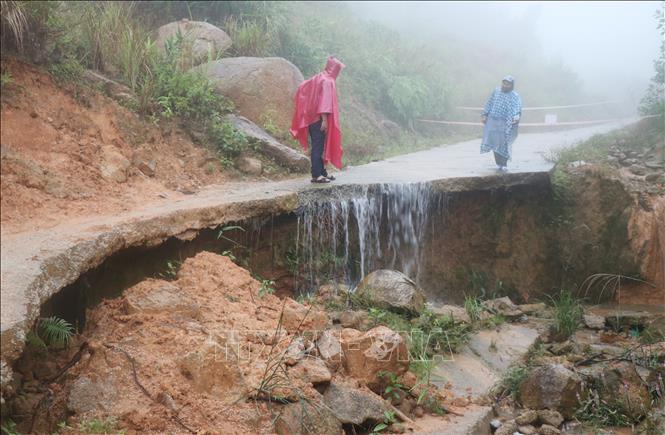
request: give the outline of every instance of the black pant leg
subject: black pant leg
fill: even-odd
[[[308,127],[311,143],[311,173],[313,180],[323,175],[324,177],[326,174],[323,162],[323,154],[325,142],[325,133],[321,131],[322,119],[312,124]]]
[[[506,166],[507,164],[507,158],[495,152],[494,151],[494,156],[496,164],[499,166]]]

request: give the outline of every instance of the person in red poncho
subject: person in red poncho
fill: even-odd
[[[336,78],[345,65],[334,57],[329,57],[324,71],[303,82],[298,88],[295,97],[295,110],[290,131],[294,138],[298,140],[306,151],[308,146],[308,135],[311,139],[311,174],[313,183],[328,183],[335,178],[327,173],[324,165],[329,162],[340,170],[342,166],[342,150],[340,125],[336,86]]]

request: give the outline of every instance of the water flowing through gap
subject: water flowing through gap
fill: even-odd
[[[421,261],[426,234],[433,229],[435,222],[441,224],[445,209],[445,193],[436,190],[428,183],[410,183],[406,184],[384,184],[370,187],[366,186],[332,193],[333,197],[305,198],[298,211],[296,249],[302,267],[298,270],[296,278],[296,292],[300,294],[313,292],[326,282],[335,282],[353,287],[367,274],[378,269],[391,269],[403,272],[418,284],[421,277]]]

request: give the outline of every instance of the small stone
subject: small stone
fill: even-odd
[[[148,161],[142,161],[137,164],[138,168],[141,172],[147,176],[152,177],[155,175],[157,162],[155,160],[152,160]]]
[[[500,314],[508,318],[518,318],[522,316],[523,312],[514,304],[510,298],[504,297],[495,299],[486,301],[485,300],[484,304],[489,310],[497,314]]]
[[[296,364],[304,357],[306,348],[304,340],[301,336],[292,341],[286,350],[284,354],[284,360],[286,365],[292,366]]]
[[[303,379],[315,385],[330,382],[332,377],[329,370],[321,359],[315,358],[306,358],[299,362],[291,371],[295,378],[299,379]]]
[[[641,176],[646,174],[646,170],[643,166],[636,164],[634,164],[629,167],[629,171],[633,174],[636,175]]]
[[[242,156],[237,158],[235,162],[235,166],[242,172],[251,175],[261,175],[263,168],[261,161],[257,159],[250,157]]]
[[[542,425],[539,430],[539,434],[544,435],[557,435],[562,434],[560,430],[552,426],[548,425]]]
[[[519,425],[529,425],[537,421],[538,417],[538,412],[534,410],[527,410],[518,416],[515,420],[515,422]]]
[[[547,307],[545,303],[536,303],[532,304],[525,304],[519,305],[517,306],[519,310],[528,315],[530,315],[544,311]]]
[[[662,177],[660,174],[656,173],[653,173],[646,175],[645,180],[648,182],[653,183],[651,182],[656,182]]]
[[[369,321],[368,311],[358,310],[359,311],[348,310],[341,313],[339,317],[340,324],[345,328],[350,328],[362,330]]]
[[[518,430],[521,434],[528,435],[534,435],[538,433],[537,429],[534,426],[530,425],[523,425],[525,426],[520,426],[519,425]]]
[[[31,111],[30,115],[32,118],[36,118],[38,117],[38,113],[37,115],[36,111],[32,110],[34,111]]]
[[[420,418],[424,416],[424,410],[421,406],[417,406],[413,411],[413,413],[416,417]]]
[[[366,420],[378,421],[382,421],[384,417],[384,413],[388,408],[384,400],[379,396],[369,391],[362,389],[353,388],[332,382],[325,392],[324,397],[324,402],[341,423],[351,423],[357,425],[362,425]]]
[[[390,432],[395,433],[401,434],[406,432],[406,426],[405,428],[404,424],[398,423],[394,423],[396,424],[392,424],[389,428]]]
[[[538,419],[540,423],[556,427],[559,427],[563,423],[564,419],[562,415],[559,412],[551,410],[538,410]]]
[[[502,422],[498,419],[493,419],[490,423],[490,427],[492,431],[496,431],[502,424]]]
[[[604,329],[605,325],[605,318],[602,316],[589,313],[590,314],[584,314],[583,319],[586,326],[591,329]]]
[[[517,430],[517,425],[515,421],[513,420],[509,420],[511,421],[508,421],[503,424],[496,430],[495,435],[513,435]]]

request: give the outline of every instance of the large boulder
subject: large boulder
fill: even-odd
[[[325,405],[319,405],[305,400],[287,405],[283,409],[275,423],[275,429],[279,435],[334,435],[343,433],[341,422],[335,416],[331,410]]]
[[[232,40],[224,31],[209,23],[198,21],[191,21],[187,19],[183,19],[179,21],[172,22],[162,26],[157,30],[156,41],[156,46],[161,52],[165,52],[166,48],[166,42],[171,39],[175,39],[179,32],[183,37],[181,49],[184,59],[187,65],[195,66],[205,62],[211,59],[216,59],[232,45]]]
[[[240,131],[247,137],[249,141],[259,145],[262,153],[274,159],[281,165],[297,171],[307,171],[310,167],[310,161],[304,154],[279,142],[264,130],[243,116],[229,114],[224,117],[224,120],[232,124],[236,130]]]
[[[344,355],[344,364],[347,372],[364,383],[375,392],[382,392],[388,381],[382,374],[386,372],[392,373],[398,376],[404,373],[408,368],[408,352],[405,340],[401,335],[384,326],[378,326],[364,333],[351,329],[343,329],[341,335],[341,345]]]
[[[651,410],[652,404],[648,387],[637,372],[633,364],[626,362],[618,362],[604,369],[601,375],[596,381],[599,388],[599,394],[602,401],[612,408],[631,418],[636,419],[646,415]]]
[[[384,418],[384,412],[388,410],[387,405],[384,400],[370,391],[354,388],[332,382],[324,395],[324,402],[331,410],[338,420],[344,423],[349,423],[357,425],[361,425],[366,422],[371,422],[373,423],[382,422]]]
[[[392,270],[376,270],[363,278],[356,291],[359,296],[365,296],[369,298],[380,307],[401,311],[408,311],[414,313],[419,313],[424,309],[425,298],[422,292],[410,278],[400,272]]]
[[[525,408],[538,409],[547,409],[559,411],[566,418],[571,418],[579,404],[579,400],[583,393],[582,388],[582,379],[577,374],[560,364],[548,364],[535,369],[519,384],[519,391],[521,402]]]
[[[287,132],[290,126],[294,107],[294,96],[298,86],[304,79],[302,74],[297,67],[285,59],[276,57],[265,58],[243,57],[221,59],[198,66],[194,70],[203,72],[215,85],[216,91],[233,101],[240,114],[257,123],[265,122],[267,117],[280,131]]]

